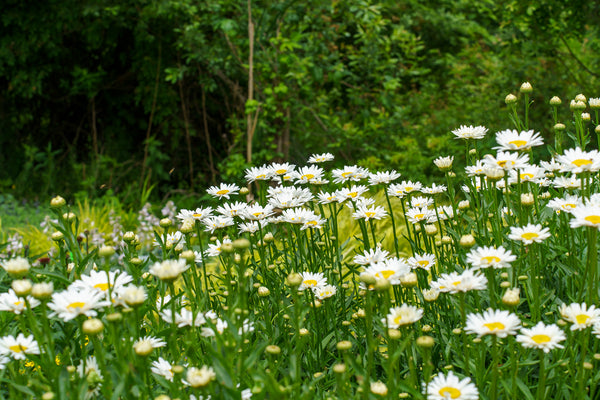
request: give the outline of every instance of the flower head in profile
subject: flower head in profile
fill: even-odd
[[[456,136],[456,139],[480,139],[484,138],[486,133],[487,133],[488,129],[483,126],[477,126],[475,127],[471,125],[469,126],[462,125],[451,132]]]
[[[379,220],[387,216],[387,212],[383,207],[379,206],[366,207],[364,206],[359,206],[355,212],[352,215],[354,219],[363,219],[367,221],[375,219],[375,220]]]
[[[166,281],[172,281],[176,279],[185,271],[190,267],[183,258],[176,260],[165,260],[161,262],[157,262],[149,269],[149,273],[157,277],[161,280]]]
[[[539,224],[529,224],[523,227],[510,227],[511,231],[507,238],[522,242],[523,244],[528,245],[534,243],[540,243],[544,240],[550,237],[549,228],[544,228]]]
[[[410,267],[404,259],[400,259],[393,257],[395,258],[390,258],[378,263],[370,265],[366,268],[364,272],[373,275],[375,278],[388,280],[391,285],[400,285],[401,283],[400,278],[410,272]]]
[[[557,214],[561,212],[571,213],[576,208],[581,205],[581,199],[576,195],[567,195],[563,198],[555,198],[549,201],[545,206],[554,210]]]
[[[316,287],[314,290],[315,297],[320,300],[323,300],[329,298],[333,296],[337,293],[337,287],[332,285],[324,285],[326,286]]]
[[[23,298],[17,296],[12,288],[7,292],[0,294],[0,311],[8,311],[18,315],[22,313],[25,309],[26,303]],[[38,306],[40,302],[31,296],[27,296],[27,302],[29,303],[29,307],[34,308]]]
[[[331,153],[324,153],[320,154],[314,154],[310,156],[307,162],[311,164],[327,162],[327,161],[331,161],[335,158],[334,157]]]
[[[217,198],[224,198],[229,199],[231,195],[238,194],[240,187],[234,184],[230,184],[222,183],[218,186],[213,186],[207,189],[207,193]]]
[[[342,183],[350,181],[359,181],[364,178],[368,177],[368,170],[364,168],[354,165],[352,166],[346,166],[341,169],[336,169],[332,170],[332,175],[334,179],[334,183]]]
[[[198,388],[207,386],[210,382],[216,379],[216,375],[212,367],[203,366],[200,368],[192,367],[188,369],[184,383],[194,388]]]
[[[259,167],[253,167],[246,169],[245,178],[249,184],[250,183],[260,180],[266,181],[271,179],[273,175],[272,174],[272,170],[264,165]]]
[[[435,281],[431,281],[431,288],[443,292],[454,293],[465,292],[473,290],[483,290],[487,288],[487,278],[483,275],[470,269],[467,269],[460,274],[456,272],[452,272],[448,274],[444,273]]]
[[[515,335],[517,331],[521,326],[521,321],[516,315],[505,310],[491,310],[484,311],[483,314],[469,314],[467,317],[465,332],[478,335],[478,337],[486,335],[494,335],[500,338],[506,337],[509,335]]]
[[[540,349],[547,353],[556,348],[563,348],[563,346],[559,343],[566,340],[566,336],[562,330],[555,324],[546,325],[541,321],[530,329],[523,328],[517,336],[516,339],[523,347]]]
[[[172,370],[172,365],[166,360],[159,356],[158,360],[152,362],[151,367],[151,372],[157,375],[159,375],[172,382],[173,380],[174,374]]]
[[[574,149],[566,149],[563,155],[557,155],[555,160],[562,165],[561,171],[566,172],[570,172],[576,174],[586,171],[590,171],[594,172],[600,170],[600,155],[597,150],[585,151],[577,147]]]
[[[453,164],[454,156],[447,156],[445,157],[440,157],[436,158],[433,162],[435,166],[439,168],[442,171],[447,171],[451,169]]]
[[[581,205],[571,211],[572,217],[570,224],[571,228],[575,228],[585,226],[593,227],[599,229],[600,229],[600,205]]]
[[[388,188],[388,195],[401,198],[410,193],[414,192],[421,191],[422,187],[423,187],[422,183],[418,182],[407,181],[403,181],[399,184],[391,184]]]
[[[376,264],[384,261],[389,256],[389,252],[380,248],[379,246],[374,249],[365,250],[362,255],[358,255],[354,256],[353,261],[354,263],[359,265]]]
[[[447,376],[441,372],[431,380],[428,386],[423,383],[423,387],[427,389],[428,400],[447,400],[451,399],[456,400],[479,400],[479,395],[477,387],[472,383],[470,378],[465,378],[461,380],[453,374],[450,370]]]
[[[515,130],[505,130],[496,133],[496,142],[500,145],[494,148],[495,150],[512,151],[516,151],[529,150],[531,147],[543,145],[543,139],[539,133],[534,133],[534,130],[523,131],[519,132]]]
[[[407,260],[408,264],[414,269],[420,268],[429,271],[431,267],[435,265],[436,259],[434,254],[416,254]]]
[[[300,184],[311,183],[316,180],[322,180],[324,173],[324,169],[316,165],[311,165],[309,166],[301,167],[291,175],[294,180],[294,184]]]
[[[110,305],[110,301],[106,300],[105,292],[92,290],[79,290],[70,286],[67,290],[60,292],[56,292],[52,294],[52,301],[47,305],[53,312],[48,316],[57,316],[65,322],[72,320],[80,315],[84,315],[88,317],[95,317],[98,311]]]
[[[82,275],[79,280],[77,280],[72,283],[72,287],[81,291],[90,290],[99,291],[105,294],[105,295],[108,300],[109,288],[114,298],[115,294],[134,279],[126,272],[122,272],[119,270],[109,271],[107,276],[107,272],[91,270],[88,275]]]
[[[368,173],[369,179],[369,185],[374,186],[380,184],[388,184],[400,177],[400,173],[398,173],[394,170],[389,171],[385,171],[373,173]]]
[[[510,267],[510,264],[518,258],[509,250],[505,250],[504,247],[500,246],[496,248],[489,246],[483,246],[472,250],[467,255],[467,262],[475,269],[492,267],[497,269]]]
[[[30,263],[26,258],[20,257],[16,257],[3,262],[2,265],[3,269],[10,275],[14,277],[18,277],[23,276],[28,272],[31,267]]]
[[[388,314],[386,318],[382,319],[382,322],[386,327],[396,329],[401,326],[411,324],[421,319],[423,315],[423,309],[418,308],[415,306],[403,304],[399,307],[394,307],[390,309]]]
[[[597,309],[593,304],[588,308],[585,302],[583,303],[571,303],[570,305],[562,304],[559,311],[563,319],[572,323],[571,330],[582,330],[600,322],[600,309]]]
[[[498,151],[495,157],[489,154],[485,155],[483,161],[485,165],[491,168],[500,168],[506,171],[508,170],[517,169],[523,168],[527,166],[529,161],[529,154],[522,154],[511,152]]]

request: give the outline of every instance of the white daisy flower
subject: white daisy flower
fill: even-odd
[[[272,205],[268,204],[264,207],[257,203],[247,206],[240,214],[241,217],[247,220],[258,221],[265,219],[269,217],[274,214],[273,207]]]
[[[475,269],[492,267],[497,269],[500,268],[508,268],[512,262],[516,260],[517,257],[509,250],[504,249],[502,246],[496,248],[489,246],[484,246],[471,250],[467,255],[467,262]]]
[[[410,206],[413,208],[424,207],[428,207],[433,205],[434,203],[433,199],[428,197],[420,196],[416,196],[410,199]]]
[[[314,291],[315,297],[320,300],[323,300],[331,297],[335,295],[337,291],[337,287],[332,285],[326,285],[321,287],[317,287]]]
[[[519,335],[516,338],[517,342],[521,343],[523,347],[540,349],[547,353],[556,348],[563,348],[563,346],[559,343],[566,340],[566,336],[562,330],[555,324],[546,325],[541,321],[530,329],[522,328]]]
[[[582,330],[600,322],[600,309],[597,309],[593,304],[588,308],[585,302],[583,303],[573,303],[568,306],[566,304],[562,304],[559,311],[563,319],[572,323],[571,330]]]
[[[480,139],[484,138],[486,133],[487,133],[488,129],[483,126],[479,126],[473,127],[472,125],[468,126],[462,125],[451,132],[456,136],[456,139]]]
[[[529,150],[531,147],[544,145],[543,139],[538,132],[536,133],[532,130],[518,132],[515,130],[505,130],[496,133],[496,142],[500,145],[492,149],[507,151],[516,151]]]
[[[16,337],[9,335],[0,338],[0,354],[9,356],[16,360],[26,360],[26,354],[33,354],[35,355],[40,354],[40,349],[32,334],[26,337],[20,332]]]
[[[566,149],[563,155],[557,155],[555,160],[563,166],[562,171],[565,172],[571,172],[577,174],[586,171],[590,171],[595,172],[600,170],[600,155],[596,149],[588,152],[581,150],[578,146],[574,149]]]
[[[215,216],[213,217],[209,217],[203,220],[204,227],[206,232],[214,233],[215,230],[221,229],[235,224],[234,219],[230,217],[220,216]]]
[[[381,320],[384,325],[388,328],[397,329],[401,326],[411,324],[419,320],[423,317],[423,309],[418,308],[415,306],[403,304],[399,307],[390,308],[389,312],[387,316]]]
[[[479,393],[477,387],[472,383],[470,378],[465,378],[461,380],[453,374],[450,370],[446,376],[441,372],[431,380],[428,386],[423,383],[423,387],[427,389],[427,395],[429,400],[447,400],[451,399],[456,400],[479,400]]]
[[[25,309],[26,303],[23,298],[17,296],[13,289],[9,289],[8,292],[0,294],[0,311],[8,311],[18,315],[22,313]],[[37,307],[41,303],[30,295],[26,297],[28,303],[31,308]]]
[[[559,176],[554,178],[552,184],[554,188],[575,189],[581,189],[582,185],[582,180],[574,176]]]
[[[467,317],[465,332],[475,334],[479,337],[490,334],[491,335],[495,335],[500,338],[504,338],[510,335],[515,335],[517,331],[521,326],[521,321],[516,315],[505,310],[494,310],[490,309],[480,314],[469,314]]]
[[[237,201],[233,203],[226,203],[221,206],[217,207],[216,212],[223,216],[228,217],[233,217],[237,216],[247,207],[247,203]]]
[[[153,275],[164,281],[172,281],[176,279],[191,266],[187,264],[185,259],[178,259],[176,260],[165,260],[161,262],[157,262],[150,268],[148,272]]]
[[[475,165],[473,165],[465,167],[465,171],[468,176],[472,177],[485,174],[485,168],[486,168],[482,160],[477,160]]]
[[[292,178],[295,184],[302,184],[311,183],[316,180],[323,180],[324,171],[321,167],[314,165],[302,167],[296,171],[292,174]]]
[[[331,161],[335,158],[334,157],[331,153],[324,153],[320,154],[314,154],[310,156],[307,162],[311,164],[327,162],[327,161]]]
[[[527,245],[534,243],[540,243],[544,240],[550,237],[549,228],[542,228],[541,224],[529,224],[523,227],[510,227],[511,232],[508,236],[508,238],[513,240],[520,241],[524,244]]]
[[[204,208],[201,207],[194,210],[190,210],[184,209],[180,210],[176,218],[180,220],[184,223],[186,222],[191,223],[195,222],[196,220],[200,221],[205,218],[212,216],[213,211],[212,207],[208,207]]]
[[[387,216],[387,212],[384,208],[380,206],[372,207],[359,206],[355,212],[351,215],[355,219],[363,219],[366,221],[373,220],[371,219],[379,220]]]
[[[429,271],[431,267],[435,265],[436,261],[434,254],[415,254],[415,256],[408,258],[407,262],[410,267],[414,269],[420,268]]]
[[[319,203],[322,204],[328,204],[333,203],[338,201],[338,197],[336,193],[319,192],[317,195]]]
[[[448,156],[442,157],[440,156],[433,161],[434,165],[443,171],[446,171],[452,168],[454,157],[455,156]]]
[[[159,357],[158,360],[152,362],[151,367],[151,372],[155,374],[163,377],[169,381],[173,381],[174,374],[172,370],[172,365],[167,361],[161,357]]]
[[[299,292],[309,288],[314,290],[319,287],[323,287],[327,285],[327,279],[322,272],[317,273],[305,272],[301,272],[300,275],[302,276],[303,280],[301,284],[298,288]]]
[[[369,185],[372,186],[380,184],[388,184],[400,177],[400,173],[398,173],[394,170],[386,171],[373,173],[369,173]]]
[[[576,195],[568,195],[564,198],[559,198],[553,199],[548,202],[546,206],[554,210],[557,214],[564,211],[565,212],[570,213],[579,206],[581,205],[581,199]]]
[[[88,317],[95,317],[98,311],[112,304],[106,298],[105,293],[101,291],[89,290],[78,290],[74,287],[61,292],[52,293],[52,300],[47,306],[54,311],[49,314],[50,317],[57,316],[65,322],[72,320],[80,315],[84,315]]]
[[[594,228],[600,229],[600,205],[581,205],[571,211],[572,217],[570,224],[571,228],[575,228],[585,226],[596,227]]]
[[[213,186],[207,189],[207,193],[213,196],[213,197],[230,199],[230,195],[238,194],[240,187],[234,184],[230,184],[222,183],[218,186]]]
[[[438,185],[432,182],[431,186],[425,187],[424,186],[421,190],[422,193],[431,195],[443,193],[447,191],[447,187],[444,185]]]
[[[523,168],[527,166],[529,161],[529,155],[510,152],[498,151],[495,157],[489,154],[485,155],[483,161],[486,166],[493,168],[501,168],[505,170],[518,169]]]
[[[405,259],[394,258],[390,258],[378,263],[369,265],[364,272],[373,275],[375,278],[388,280],[391,285],[400,285],[401,283],[400,279],[405,275],[410,272],[410,268]]]
[[[208,248],[205,252],[205,256],[210,257],[215,257],[219,256],[222,252],[221,248],[223,244],[230,244],[232,243],[231,239],[227,238],[224,238],[222,243],[221,241],[217,239],[215,243],[210,243],[208,244]]]
[[[266,181],[271,179],[273,175],[271,169],[265,165],[258,167],[253,167],[246,169],[245,174],[245,178],[248,183],[251,183],[260,180]]]
[[[388,195],[401,198],[410,193],[415,192],[421,191],[423,185],[419,182],[403,181],[399,184],[391,184],[388,188]]]
[[[435,281],[431,281],[431,288],[442,292],[453,293],[466,292],[472,290],[485,290],[487,287],[487,278],[483,275],[472,270],[468,269],[460,274],[456,272],[452,272],[448,274],[444,273]]]
[[[268,168],[270,171],[271,176],[277,176],[281,177],[282,176],[291,174],[294,170],[295,169],[295,165],[294,164],[290,164],[286,162],[287,163],[272,163]]]
[[[376,249],[365,250],[363,255],[355,255],[353,259],[353,263],[360,265],[365,265],[369,264],[371,265],[379,263],[384,261],[388,257],[389,253],[387,250],[384,250],[379,247],[374,248]]]
[[[214,329],[211,327],[202,327],[201,330],[201,336],[206,337],[212,337],[216,336],[216,332],[217,333],[221,335],[228,327],[228,323],[219,318],[217,318],[214,322]]]
[[[338,197],[338,202],[342,202],[346,200],[355,200],[359,198],[362,194],[368,191],[368,187],[361,185],[353,185],[349,188],[342,188],[335,192]]]
[[[431,210],[426,207],[418,207],[407,210],[406,215],[407,220],[412,224],[416,224],[421,222],[425,222],[431,218],[435,218],[435,211]]]
[[[245,223],[240,223],[239,222],[238,227],[240,234],[243,233],[254,233],[258,231],[259,231],[259,226],[257,221],[250,221]],[[261,226],[265,226],[263,221]]]
[[[109,285],[113,298],[117,296],[115,294],[134,279],[126,272],[122,272],[119,270],[109,271],[107,276],[107,271],[100,271],[90,270],[89,275],[82,275],[79,280],[74,281],[71,286],[79,291],[92,290],[103,292],[108,301]]]
[[[183,383],[190,386],[194,388],[199,388],[207,386],[210,382],[216,379],[216,375],[212,367],[203,366],[200,368],[192,367],[188,369],[186,376],[186,381],[183,381]]]
[[[333,181],[335,183],[343,183],[349,181],[359,181],[367,176],[369,172],[367,169],[354,165],[352,166],[346,166],[341,169],[335,169],[332,171]]]
[[[147,336],[140,338],[134,342],[133,346],[134,350],[140,349],[145,347],[149,347],[153,349],[162,347],[166,346],[166,342],[164,340],[151,336]]]

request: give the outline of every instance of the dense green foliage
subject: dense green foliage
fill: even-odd
[[[430,160],[441,152],[451,153],[458,146],[449,132],[461,124],[485,125],[492,130],[506,129],[505,116],[492,113],[507,92],[516,91],[515,82],[531,81],[536,88],[534,102],[540,102],[556,93],[598,95],[599,3],[584,1],[442,1],[353,0],[349,1],[257,1],[252,4],[229,0],[200,2],[189,0],[50,0],[39,2],[5,0],[0,7],[0,164],[0,188],[22,198],[44,198],[56,192],[83,197],[110,191],[128,203],[143,203],[148,195],[165,197],[184,190],[192,193],[219,179],[238,180],[247,166],[276,158],[297,161],[311,152],[331,151],[339,164],[354,163],[373,168],[396,168],[416,179],[434,174]],[[552,123],[547,106],[538,106],[535,129],[551,136]],[[250,41],[249,9],[254,35]],[[252,74],[249,58],[252,46]]]

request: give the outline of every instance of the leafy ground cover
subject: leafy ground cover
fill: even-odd
[[[599,152],[592,148],[600,100],[579,95],[567,105],[555,97],[548,101],[553,110],[569,107],[573,118],[561,122],[553,112],[555,140],[550,144],[529,118],[531,85],[522,84],[519,96],[508,95],[505,100],[513,128],[492,133],[484,126],[454,126],[452,136],[464,149],[463,154],[441,154],[432,164],[444,175],[445,184],[424,185],[398,171],[372,171],[353,165],[328,169],[331,154],[313,154],[304,166],[276,162],[246,169],[247,188],[225,181],[206,190],[211,199],[186,210],[168,202],[154,213],[148,203],[136,215],[113,207],[98,208],[85,203],[71,204],[60,196],[53,198],[43,226],[5,231],[0,274],[0,377],[2,396],[13,398],[147,398],[212,399],[289,398],[546,399],[597,398],[600,325],[597,233],[600,226],[600,194],[598,190]],[[467,168],[455,169],[454,157],[467,159]],[[540,157],[542,145],[552,157]],[[496,139],[490,150],[484,138]]]

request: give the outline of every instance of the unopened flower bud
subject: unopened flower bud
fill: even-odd
[[[61,232],[59,231],[55,231],[57,232],[52,233],[51,237],[53,241],[57,242],[62,240],[64,238],[64,234]]]
[[[258,289],[258,295],[261,297],[266,297],[270,295],[270,291],[267,287],[261,286]]]
[[[575,101],[579,101],[584,103],[587,102],[587,98],[582,94],[578,94],[577,96],[576,94]]]
[[[553,96],[550,100],[549,104],[553,106],[557,106],[561,104],[562,103],[561,99],[557,96]]]
[[[32,283],[30,280],[26,279],[21,279],[17,280],[14,280],[11,285],[12,288],[17,296],[22,297],[24,297],[30,294],[32,290]]]
[[[135,240],[135,233],[131,231],[127,231],[123,236],[123,241],[126,241],[124,242],[129,243]]]
[[[189,221],[184,221],[180,227],[179,231],[184,234],[189,234],[193,232],[195,226],[193,222]]]
[[[169,218],[164,218],[159,221],[160,226],[164,228],[168,228],[168,227],[172,226],[172,220]]]
[[[376,279],[374,275],[366,272],[362,272],[359,277],[360,281],[366,285],[373,285],[376,283]]]
[[[474,236],[470,234],[466,234],[461,237],[459,243],[463,248],[470,248],[474,246],[476,242]]]
[[[561,123],[558,123],[554,125],[554,130],[558,131],[562,131],[566,129],[566,126],[565,125]]]
[[[469,200],[463,200],[458,203],[458,207],[460,211],[461,210],[468,209],[470,207],[470,203]]]
[[[581,116],[582,120],[585,121],[590,121],[591,119],[591,117],[589,113],[582,113]]]
[[[232,243],[223,243],[221,246],[221,251],[224,253],[228,254],[233,253],[234,249]]]
[[[517,98],[516,96],[512,94],[508,94],[505,98],[505,103],[508,105],[514,104],[517,100]]]
[[[82,325],[82,328],[83,332],[89,335],[95,335],[103,331],[104,326],[101,320],[100,320],[96,318],[90,318],[92,319],[85,320]]]
[[[184,250],[179,256],[179,258],[184,259],[185,259],[188,264],[191,264],[195,262],[196,255],[195,254],[192,250]]]
[[[305,328],[301,328],[299,331],[299,335],[302,336],[307,336],[310,332]]]
[[[417,276],[414,272],[410,272],[400,277],[400,281],[402,286],[407,287],[413,287],[417,285],[418,283]]]
[[[523,94],[531,93],[533,89],[531,84],[528,82],[523,82],[520,88],[520,93],[525,93]]]
[[[512,289],[508,289],[503,296],[502,299],[503,304],[509,306],[516,306],[519,304],[520,300],[520,289],[518,288],[514,288]]]
[[[419,347],[426,348],[432,348],[435,343],[435,341],[433,337],[425,335],[426,336],[421,336],[417,338],[416,343]]]
[[[249,192],[248,188],[246,187],[242,187],[239,191],[240,195],[247,195]]]
[[[436,225],[432,224],[429,224],[425,225],[425,231],[426,235],[430,236],[434,236],[438,233],[438,229]]]
[[[63,214],[63,219],[67,221],[68,222],[72,222],[76,219],[76,215],[72,212],[68,212]]]
[[[570,107],[571,111],[580,111],[585,109],[586,107],[585,102],[580,101],[576,100],[572,100],[570,103]]]
[[[123,316],[121,313],[117,312],[116,312],[114,313],[113,313],[106,315],[106,319],[110,322],[117,322],[121,320],[122,320]]]
[[[334,373],[339,374],[344,374],[346,371],[346,365],[342,363],[341,363],[333,365],[333,369]]]
[[[451,237],[446,235],[443,235],[441,239],[442,244],[452,244],[453,241]]]
[[[99,249],[98,254],[101,257],[106,257],[106,258],[110,257],[115,254],[115,250],[114,247],[110,246],[103,246]]]
[[[42,300],[50,298],[53,292],[53,283],[51,282],[49,283],[37,283],[32,286],[31,295],[35,298],[39,300]]]
[[[55,196],[57,197],[52,198],[50,204],[51,208],[60,208],[66,205],[66,202],[64,198],[60,196]]]
[[[42,396],[42,400],[51,400],[55,399],[55,395],[54,392],[45,392]]]
[[[272,233],[270,232],[269,232],[264,235],[263,240],[264,242],[269,243],[274,241],[274,237]]]
[[[352,347],[352,343],[349,341],[345,340],[337,343],[336,346],[338,351],[346,351],[351,349]]]
[[[380,292],[384,292],[390,289],[391,285],[388,279],[382,279],[384,278],[380,279],[376,279],[375,286],[375,290],[379,291]]]
[[[432,289],[423,289],[422,293],[425,301],[430,302],[436,301],[439,296],[440,291],[434,288]]]
[[[297,273],[292,273],[288,275],[287,279],[287,283],[290,287],[295,288],[299,287],[302,283],[303,279],[301,275]]]
[[[534,197],[532,193],[522,193],[521,196],[521,204],[524,206],[530,206],[534,204]]]
[[[273,355],[278,355],[281,353],[281,349],[279,346],[275,345],[268,345],[265,350],[266,350],[267,353]]]
[[[386,396],[388,393],[388,389],[385,383],[384,383],[380,381],[375,381],[377,382],[371,382],[370,385],[370,389],[371,393],[372,393],[379,396]]]
[[[238,251],[243,251],[249,248],[250,246],[250,242],[249,240],[244,238],[241,238],[236,240],[232,242],[234,249],[236,249]]]

